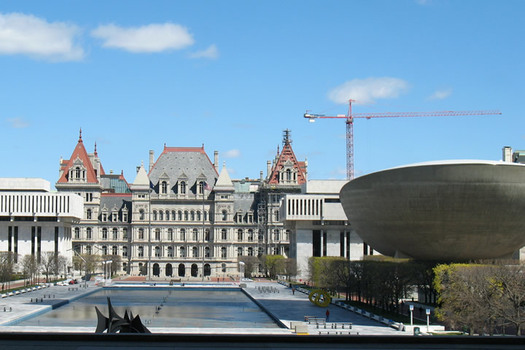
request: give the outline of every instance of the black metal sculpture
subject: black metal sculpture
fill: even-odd
[[[103,333],[107,330],[107,333],[151,333],[142,323],[138,315],[134,317],[130,311],[126,310],[123,318],[116,313],[111,304],[110,298],[108,296],[108,309],[109,317],[105,317],[95,305],[95,307],[97,314],[97,320],[98,318],[97,326],[95,332],[98,333]]]

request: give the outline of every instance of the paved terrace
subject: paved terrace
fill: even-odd
[[[250,329],[230,328],[151,328],[153,333],[192,334],[274,334],[281,335],[294,333],[294,324],[305,324],[308,334],[330,334],[339,333],[355,335],[412,335],[408,332],[401,332],[385,325],[334,305],[329,305],[330,317],[325,329],[323,324],[317,326],[315,322],[311,324],[304,323],[305,316],[317,317],[321,319],[325,318],[326,309],[313,305],[308,299],[308,295],[295,290],[294,294],[290,288],[274,282],[248,282],[245,291],[276,320],[288,328],[261,329],[257,328]],[[36,327],[7,326],[12,322],[29,316],[43,313],[86,295],[101,289],[92,282],[85,284],[79,284],[71,286],[53,286],[0,299],[0,332],[78,332],[93,333],[97,324],[90,327],[70,327],[66,329],[54,327],[50,324]],[[233,283],[222,283],[226,287],[231,287]],[[151,288],[167,287],[159,284]],[[190,284],[194,286],[207,286],[203,284]],[[338,329],[332,329],[336,324]],[[346,328],[341,329],[344,323]],[[351,323],[353,328],[348,329]]]

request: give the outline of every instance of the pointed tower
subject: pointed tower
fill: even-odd
[[[213,190],[215,193],[215,223],[233,223],[234,205],[234,200],[233,196],[234,190],[234,186],[232,181],[228,172],[225,163],[223,166]]]
[[[150,211],[149,205],[150,197],[150,181],[145,169],[143,162],[139,168],[138,166],[137,174],[134,181],[130,186],[132,194],[133,207],[132,220],[133,222],[140,221],[145,221],[149,220],[148,216]]]
[[[86,150],[82,138],[82,130],[80,129],[78,141],[69,159],[60,159],[59,178],[55,186],[58,192],[73,192],[79,194],[84,200],[84,209],[89,218],[96,218],[98,214],[98,208],[102,191],[102,186],[100,180],[101,163],[96,152],[90,155]]]
[[[283,131],[283,146],[281,151],[277,156],[272,167],[267,181],[270,186],[299,186],[306,183],[306,162],[299,162],[296,157],[291,146],[292,142],[290,135],[291,135],[291,131],[287,129]]]

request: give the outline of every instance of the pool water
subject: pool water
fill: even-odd
[[[56,309],[32,318],[19,322],[17,326],[97,327],[96,305],[104,316],[108,317],[107,297],[110,297],[112,305],[119,316],[123,317],[126,309],[130,310],[134,316],[139,315],[145,327],[202,328],[275,328],[279,327],[273,320],[240,290],[220,290],[204,288],[200,289],[176,288],[161,288],[149,289],[127,288],[125,289],[105,289],[82,298]]]

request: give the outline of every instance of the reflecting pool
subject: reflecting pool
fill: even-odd
[[[280,328],[272,319],[241,291],[236,289],[186,288],[119,288],[117,289],[104,289],[63,306],[35,317],[18,322],[16,326],[51,326],[74,327],[96,327],[97,321],[95,306],[106,316],[108,316],[107,297],[110,297],[114,309],[120,316],[124,316],[124,312],[127,308],[135,315],[139,315],[146,327],[167,327],[182,328],[186,327],[211,328]]]

